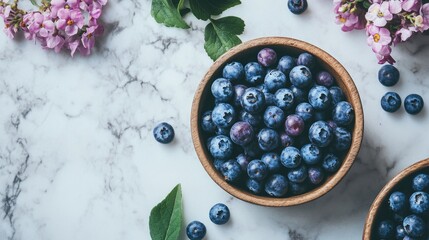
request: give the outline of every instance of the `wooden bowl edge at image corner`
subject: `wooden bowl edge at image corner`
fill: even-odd
[[[327,53],[319,48],[310,44],[296,39],[281,37],[268,37],[255,39],[241,44],[233,48],[218,59],[210,68],[197,88],[192,105],[191,118],[191,132],[195,150],[200,161],[206,171],[216,184],[233,196],[247,202],[259,205],[273,207],[281,207],[299,205],[316,199],[324,195],[337,185],[350,169],[359,151],[363,139],[364,121],[362,105],[358,91],[351,77],[347,71],[337,60]],[[339,84],[343,90],[346,89],[345,94],[353,106],[355,111],[355,123],[353,131],[352,147],[350,149],[337,173],[333,175],[323,184],[307,193],[296,196],[284,198],[276,198],[257,196],[235,187],[226,182],[216,170],[211,163],[209,153],[205,150],[199,130],[198,116],[202,109],[201,98],[207,85],[219,68],[242,52],[251,49],[273,46],[288,48],[294,48],[301,52],[308,52],[316,56],[333,74],[336,79],[340,79]]]
[[[364,227],[362,239],[365,240],[371,240],[372,229],[374,225],[374,221],[380,208],[388,193],[398,184],[404,179],[414,173],[423,168],[429,167],[429,157],[416,163],[406,168],[400,172],[383,187],[377,195],[370,208],[367,215]]]

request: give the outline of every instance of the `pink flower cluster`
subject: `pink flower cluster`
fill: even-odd
[[[69,50],[72,56],[78,51],[83,55],[89,55],[95,43],[95,37],[100,36],[103,32],[104,28],[98,22],[102,12],[102,8],[107,2],[107,0],[53,0],[48,3],[45,2],[39,11],[34,11],[26,12],[17,8],[17,1],[13,4],[9,4],[4,0],[0,0],[0,16],[3,18],[5,26],[5,32],[11,39],[19,31],[23,31],[26,39],[39,41],[44,49],[52,49],[56,52],[60,52],[63,48]]]
[[[370,3],[365,0],[334,0],[334,10],[337,15],[337,22],[342,24],[343,31],[350,31],[356,29],[362,29],[366,28],[367,37],[367,42],[375,54],[380,64],[388,62],[392,64],[396,61],[391,57],[392,47],[399,43],[407,41],[411,37],[416,34],[426,32],[429,28],[429,4],[427,0],[372,0]]]

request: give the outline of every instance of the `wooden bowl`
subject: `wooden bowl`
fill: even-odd
[[[279,37],[267,37],[249,41],[239,45],[230,50],[218,59],[210,68],[202,80],[195,94],[192,107],[191,118],[191,128],[193,143],[197,154],[203,166],[209,175],[219,186],[232,195],[247,202],[260,205],[276,207],[297,205],[311,201],[320,197],[325,194],[335,186],[345,175],[352,165],[357,155],[360,148],[363,135],[363,113],[361,101],[356,87],[351,77],[346,70],[337,60],[327,53],[317,47],[305,42],[289,38]],[[222,70],[225,65],[232,61],[248,62],[250,59],[256,60],[257,53],[264,47],[269,47],[275,50],[279,56],[288,54],[295,55],[304,52],[310,53],[317,57],[322,67],[333,75],[337,81],[338,85],[343,89],[347,99],[353,106],[355,111],[355,119],[354,128],[352,134],[352,144],[350,149],[346,155],[338,172],[327,179],[324,184],[304,194],[292,197],[278,198],[263,196],[258,196],[232,185],[225,181],[223,177],[215,168],[213,164],[211,155],[206,147],[204,134],[200,126],[199,121],[203,112],[212,99],[210,87],[213,81],[218,77],[222,75]]]
[[[364,228],[362,240],[378,239],[376,237],[372,237],[374,224],[377,222],[377,217],[381,216],[387,210],[383,208],[383,204],[387,197],[388,198],[393,189],[403,182],[408,182],[408,177],[412,177],[415,172],[421,171],[426,168],[426,173],[429,173],[429,158],[424,160],[423,160],[414,164],[402,171],[386,184],[383,188],[379,193],[376,198],[372,204],[368,213]]]

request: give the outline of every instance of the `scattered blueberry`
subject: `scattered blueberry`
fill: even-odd
[[[310,86],[313,82],[312,78],[312,74],[309,68],[305,66],[301,65],[298,65],[291,70],[289,76],[291,83],[295,86],[299,88],[304,89]]]
[[[258,61],[262,66],[267,67],[273,66],[277,61],[277,55],[275,51],[273,49],[269,48],[265,48],[261,50],[260,50],[257,56]]]
[[[253,140],[255,135],[252,126],[247,122],[241,121],[243,122],[236,122],[231,128],[230,133],[230,137],[231,139],[235,144],[243,146],[248,144]]]
[[[174,138],[175,135],[173,127],[169,124],[165,122],[158,124],[153,130],[154,139],[160,143],[167,144],[171,142]]]
[[[407,96],[404,101],[404,106],[407,113],[414,115],[420,113],[423,108],[424,104],[423,98],[419,95],[415,94],[411,94]]]
[[[217,78],[213,83],[211,87],[211,91],[217,102],[228,102],[233,98],[234,92],[234,88],[230,80],[223,78]]]
[[[194,221],[190,223],[189,223],[186,229],[186,233],[187,235],[190,240],[202,240],[206,234],[206,228],[204,224],[198,221]]]
[[[246,81],[252,85],[256,85],[260,83],[262,83],[265,73],[263,66],[256,62],[250,62],[252,63],[248,63],[245,67],[245,77]]]
[[[381,106],[383,109],[384,110],[388,112],[394,112],[398,110],[400,108],[401,104],[401,99],[399,95],[397,93],[393,92],[387,92],[381,99]]]
[[[316,83],[322,86],[329,87],[330,87],[335,83],[335,79],[333,77],[329,72],[325,71],[320,71],[316,77]]]
[[[279,70],[283,72],[284,74],[289,75],[289,74],[292,69],[292,68],[296,66],[296,59],[290,56],[283,56],[279,61],[277,68]]]
[[[385,86],[393,86],[399,81],[400,75],[400,74],[397,68],[392,65],[386,65],[382,66],[378,73],[378,78],[381,84]]]
[[[254,179],[258,181],[264,180],[267,177],[268,173],[268,167],[265,163],[260,160],[252,160],[249,164],[247,168],[247,173],[249,177],[249,178]]]
[[[209,213],[209,217],[212,222],[218,225],[222,225],[228,222],[230,218],[230,213],[229,209],[225,204],[219,203],[217,204],[216,204],[210,209]]]
[[[223,72],[223,77],[232,81],[237,81],[243,79],[244,75],[244,68],[242,64],[238,62],[231,62],[224,67]]]
[[[282,175],[278,174],[273,175],[267,179],[265,186],[265,192],[269,195],[275,197],[281,197],[285,195],[287,193],[288,189],[288,182],[286,178]]]
[[[290,11],[294,14],[301,14],[307,9],[308,5],[307,0],[288,0],[288,7]]]

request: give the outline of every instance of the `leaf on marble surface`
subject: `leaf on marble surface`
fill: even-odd
[[[176,27],[180,28],[185,29],[189,28],[189,25],[184,21],[182,17],[181,12],[184,2],[184,0],[176,1],[177,6],[170,0],[152,0],[151,14],[158,23],[161,23],[168,27]]]
[[[167,196],[165,199],[152,209],[149,219],[149,223],[150,233],[152,240],[177,240],[179,237],[181,229],[183,212],[182,201],[182,195],[181,186],[179,183]]]
[[[205,29],[205,44],[204,46],[207,53],[214,61],[231,48],[241,43],[240,37],[239,39],[237,35],[242,34],[244,30],[245,24],[243,20],[237,17],[226,17],[215,20],[211,19],[211,23],[208,24]]]
[[[204,20],[208,20],[213,15],[219,15],[226,10],[234,6],[241,4],[241,0],[189,0],[189,3],[193,14],[199,19]]]

